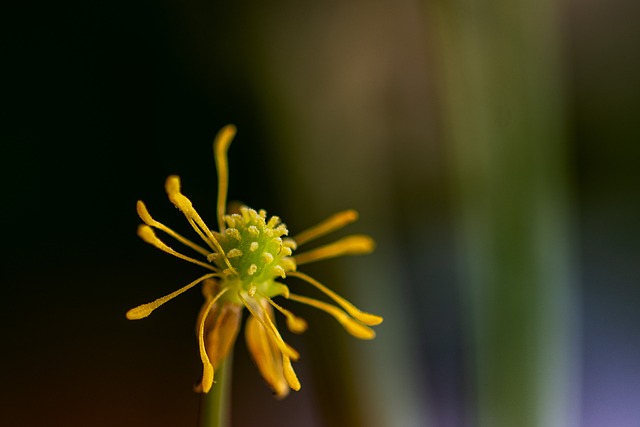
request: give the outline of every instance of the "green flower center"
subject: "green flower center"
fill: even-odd
[[[225,215],[224,220],[227,226],[225,230],[215,236],[223,249],[226,256],[237,273],[230,270],[219,253],[210,254],[208,260],[217,266],[224,274],[224,286],[232,286],[251,293],[257,290],[267,296],[273,296],[280,293],[281,285],[276,284],[274,280],[278,277],[285,278],[287,272],[295,271],[296,266],[294,260],[290,257],[297,244],[291,239],[287,238],[288,230],[286,225],[282,224],[277,216],[273,216],[266,221],[266,211],[262,210],[258,212],[248,207],[240,207],[240,214]]]

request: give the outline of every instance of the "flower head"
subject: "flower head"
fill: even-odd
[[[199,215],[188,198],[182,194],[180,180],[177,176],[168,176],[165,186],[169,199],[184,215],[205,245],[198,245],[152,218],[143,202],[138,200],[137,211],[144,224],[138,227],[138,235],[146,242],[167,253],[204,268],[209,272],[181,288],[154,301],[129,310],[126,315],[128,319],[141,319],[166,302],[199,284],[205,299],[197,320],[197,333],[200,355],[203,365],[203,377],[196,390],[207,393],[214,382],[214,370],[227,355],[235,343],[244,308],[250,313],[245,326],[247,346],[262,376],[279,397],[287,396],[289,389],[300,390],[300,385],[291,363],[299,358],[299,353],[284,341],[276,324],[275,310],[283,315],[288,329],[296,334],[307,330],[307,322],[273,300],[277,297],[315,307],[333,316],[351,335],[361,339],[373,339],[376,333],[369,327],[382,323],[382,317],[363,312],[310,276],[296,270],[299,265],[342,255],[367,254],[376,246],[370,237],[363,235],[351,235],[329,244],[293,256],[297,248],[316,238],[341,228],[357,219],[357,212],[350,210],[338,213],[315,226],[291,238],[287,228],[277,216],[268,217],[264,210],[256,211],[243,205],[235,212],[225,213],[228,182],[227,150],[236,132],[235,127],[228,125],[219,132],[214,142],[214,153],[218,175],[217,219],[219,231],[212,231]],[[288,287],[279,280],[294,277],[318,289],[337,305],[289,292]],[[199,254],[199,258],[188,256],[171,248],[158,237],[154,230],[162,231],[189,249]]]

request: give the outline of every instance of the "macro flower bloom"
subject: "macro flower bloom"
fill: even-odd
[[[312,306],[332,315],[351,335],[361,339],[374,339],[375,333],[370,327],[382,322],[382,317],[364,312],[313,278],[297,270],[297,266],[342,255],[366,254],[374,249],[375,244],[368,235],[351,235],[329,244],[295,255],[293,251],[313,240],[341,228],[357,219],[357,213],[352,210],[337,213],[319,224],[290,238],[286,227],[276,215],[269,218],[264,210],[256,211],[243,205],[235,212],[225,214],[228,183],[227,151],[236,131],[234,126],[228,125],[219,132],[214,142],[214,153],[218,177],[217,217],[219,231],[212,231],[201,218],[188,198],[182,194],[179,176],[168,176],[165,187],[170,200],[184,215],[206,246],[200,246],[152,218],[142,200],[137,202],[137,211],[144,224],[139,226],[138,234],[144,241],[169,254],[202,267],[208,272],[185,286],[154,301],[129,310],[125,316],[131,320],[144,318],[161,305],[201,283],[205,301],[198,315],[197,334],[200,356],[203,366],[203,375],[197,391],[208,392],[214,381],[214,370],[227,355],[235,343],[244,309],[250,312],[245,327],[245,336],[248,348],[262,376],[278,397],[285,397],[290,389],[299,390],[300,384],[291,363],[299,358],[299,353],[284,341],[276,325],[275,310],[283,315],[290,332],[301,333],[307,329],[307,322],[273,300],[277,297]],[[321,291],[337,305],[293,293],[280,280],[289,277],[297,278]],[[158,237],[154,230],[161,231],[200,255],[200,259],[185,255],[171,248]]]

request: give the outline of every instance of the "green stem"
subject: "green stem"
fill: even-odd
[[[200,407],[200,416],[199,423],[200,427],[230,427],[230,398],[232,371],[232,365],[233,355],[231,351],[215,371],[215,382],[209,393],[201,394]]]

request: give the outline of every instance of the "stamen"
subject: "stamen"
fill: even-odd
[[[192,226],[208,245],[214,244],[212,248],[222,255],[223,259],[229,268],[235,273],[237,273],[226,256],[223,249],[206,224],[201,218],[195,209],[194,209],[190,200],[180,192],[180,180],[178,176],[172,175],[167,178],[165,185],[166,192],[174,205],[180,209],[189,221]],[[202,234],[203,231],[206,236],[206,239]]]
[[[232,248],[234,249],[229,250],[227,254],[227,256],[228,258],[241,257],[243,254],[241,250],[236,248]]]
[[[325,259],[346,255],[357,255],[371,253],[375,247],[375,242],[371,237],[364,235],[351,235],[334,242],[309,251],[294,256],[297,265],[300,265]]]
[[[289,299],[303,303],[314,307],[326,312],[331,315],[352,335],[358,338],[367,340],[375,338],[375,331],[350,317],[345,312],[334,306],[314,299],[294,294],[290,294]]]
[[[286,279],[286,274],[282,266],[278,265],[276,265],[272,270],[274,274],[279,276],[284,279],[285,277]]]
[[[257,272],[258,268],[256,264],[251,264],[248,268],[247,270],[247,274],[250,276],[252,276]]]
[[[206,319],[212,308],[217,301],[223,294],[229,290],[229,288],[223,288],[207,305],[204,310],[204,315],[203,315],[199,325],[198,334],[199,348],[201,360],[203,364],[203,371],[202,388],[205,394],[211,389],[214,378],[214,369],[206,352],[204,341],[204,328]]]
[[[265,265],[271,264],[274,260],[274,257],[271,253],[267,252],[263,252],[261,255],[261,259]]]
[[[358,218],[358,213],[354,210],[347,210],[335,214],[316,225],[300,233],[293,238],[298,243],[296,244],[301,245],[307,242],[337,230],[357,220]]]
[[[282,307],[273,301],[272,299],[261,293],[259,293],[261,297],[265,298],[271,305],[279,311],[286,317],[287,325],[288,329],[292,332],[297,333],[302,333],[307,330],[308,326],[307,322],[304,319],[294,315],[292,312]]]
[[[203,241],[206,242],[208,246],[212,249],[212,251],[216,252],[217,250],[216,246],[212,243],[196,223],[191,217],[185,215],[189,223]]]
[[[272,216],[269,220],[266,226],[268,228],[272,228],[276,226],[280,221],[280,218],[277,216]],[[266,212],[265,213],[266,215]]]
[[[146,242],[165,252],[184,260],[190,262],[208,269],[214,271],[219,271],[211,265],[184,255],[174,250],[168,246],[158,238],[153,230],[150,226],[141,224],[138,228],[138,235]]]
[[[166,233],[177,240],[181,243],[189,247],[203,255],[208,256],[211,252],[207,250],[185,238],[168,227],[152,218],[147,209],[145,205],[142,201],[138,201],[136,208],[138,214],[145,224],[149,225],[148,226],[156,228]]]
[[[278,347],[282,353],[287,355],[294,360],[299,360],[299,353],[287,344],[284,341],[279,332],[269,317],[269,316],[260,317],[257,312],[256,312],[242,295],[241,292],[237,292],[239,297],[245,306],[250,312],[262,325],[266,330],[271,332],[270,336]]]
[[[373,326],[380,324],[384,319],[380,316],[364,312],[358,309],[352,304],[313,278],[301,272],[289,272],[289,276],[297,277],[316,287],[318,289],[324,293],[336,302],[353,317],[366,325]]]
[[[223,232],[225,228],[224,219],[223,219],[226,207],[226,202],[228,187],[228,164],[227,151],[236,133],[236,127],[232,125],[227,125],[220,130],[216,136],[214,142],[214,155],[218,176],[217,216],[219,231]]]
[[[160,306],[188,290],[204,280],[220,275],[216,273],[209,273],[199,278],[180,289],[160,298],[159,298],[152,302],[144,304],[129,310],[126,314],[127,319],[132,320],[136,320],[144,318],[148,316],[156,309]]]
[[[300,383],[291,364],[291,361],[289,357],[283,353],[282,355],[283,365],[283,370],[284,376],[290,388],[296,391],[299,391],[301,387]]]
[[[275,295],[280,295],[286,298],[288,298],[290,292],[288,287],[285,285],[281,283],[277,282],[273,282],[272,286],[277,287],[277,292],[276,290]]]

